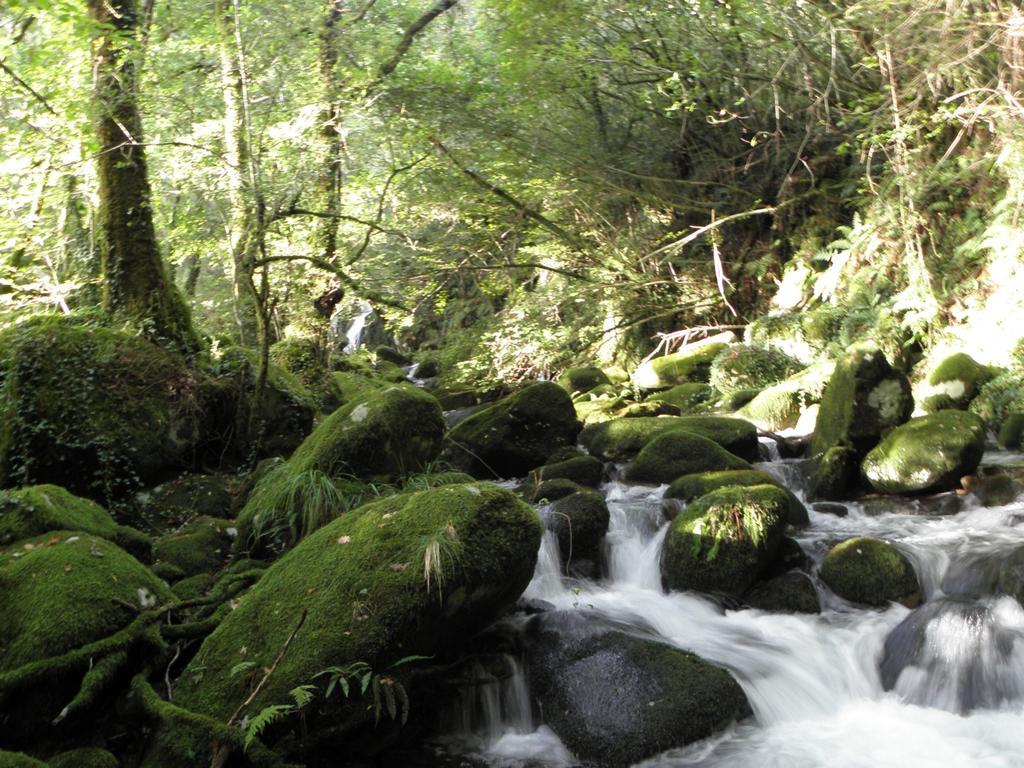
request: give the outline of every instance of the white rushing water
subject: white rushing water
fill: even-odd
[[[343,349],[344,354],[353,354],[358,350],[361,344],[363,332],[370,316],[373,312],[373,308],[368,304],[364,303],[359,306],[359,312],[352,320],[345,332],[347,342]]]
[[[666,642],[693,652],[728,669],[744,689],[754,716],[706,741],[663,754],[644,763],[645,768],[704,766],[749,768],[1024,768],[1024,611],[1014,598],[997,594],[998,564],[1024,543],[1024,502],[985,508],[968,496],[956,514],[937,515],[915,500],[890,499],[883,504],[845,504],[846,516],[810,510],[811,525],[794,536],[817,563],[832,544],[851,536],[870,535],[890,541],[909,557],[919,574],[926,603],[916,614],[899,604],[878,611],[848,604],[817,583],[823,607],[821,615],[775,614],[750,609],[724,610],[711,600],[692,593],[666,593],[661,586],[658,557],[667,526],[660,508],[663,489],[611,482],[604,487],[611,515],[606,541],[606,579],[591,581],[565,580],[556,539],[546,534],[527,597],[564,609],[585,608],[611,619],[652,630]],[[516,721],[492,721],[475,751],[493,766],[574,765],[572,758],[550,730],[522,716]],[[891,690],[885,691],[886,643],[915,621],[922,622],[911,664],[889,669]],[[802,495],[799,462],[782,460],[758,465]]]

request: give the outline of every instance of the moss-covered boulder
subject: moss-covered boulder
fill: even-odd
[[[155,479],[170,468],[187,466],[203,436],[203,387],[181,358],[139,337],[107,328],[92,327],[73,319],[46,316],[28,320],[0,333],[0,487],[53,483],[79,494],[106,501]]]
[[[54,657],[112,634],[128,625],[141,610],[170,602],[173,597],[167,586],[127,552],[102,537],[80,532],[55,531],[11,546],[0,552],[0,614],[4,619],[0,624],[0,673],[30,662]]]
[[[445,455],[455,466],[477,477],[520,477],[544,463],[557,449],[575,443],[579,428],[572,401],[564,389],[551,382],[540,382],[529,386],[518,393],[474,414],[456,425],[449,433]]]
[[[681,416],[681,409],[676,405],[666,402],[655,400],[642,401],[644,402],[629,403],[611,413],[613,418],[639,418],[665,416]]]
[[[776,349],[743,344],[728,347],[719,353],[711,363],[709,383],[720,392],[727,394],[743,390],[754,389],[760,390],[775,384],[800,371],[805,367],[799,361]]]
[[[361,479],[390,481],[421,470],[436,458],[440,451],[446,426],[438,402],[430,394],[409,386],[391,386],[347,403],[325,419],[296,450],[287,463],[297,473],[314,469],[336,478],[353,477]]]
[[[608,377],[602,369],[594,366],[569,368],[558,378],[557,383],[569,393],[588,392],[601,385],[610,385],[611,383]]]
[[[414,362],[408,356],[389,346],[384,345],[380,345],[373,351],[377,361],[385,361],[400,367],[405,367],[410,365]]]
[[[291,336],[274,343],[269,349],[269,359],[273,364],[295,377],[306,387],[315,399],[317,407],[324,411],[331,411],[342,402],[341,394],[330,369],[329,350],[321,341],[312,336]]]
[[[536,485],[549,480],[560,479],[566,479],[571,480],[583,486],[595,488],[601,483],[604,467],[603,463],[594,457],[585,455],[579,455],[572,458],[542,466],[531,472],[530,477],[531,482]]]
[[[175,580],[218,570],[226,561],[238,532],[235,521],[201,516],[191,521],[181,529],[157,539],[154,545],[154,570],[168,580]]]
[[[738,411],[759,395],[762,389],[744,389],[724,395],[720,398],[717,404],[718,409],[724,412],[734,412]]]
[[[813,614],[820,613],[821,607],[816,588],[808,575],[799,571],[792,571],[757,584],[743,596],[743,602],[753,608],[774,613],[804,613]]]
[[[578,611],[560,611],[538,614],[527,627],[526,637],[532,695],[539,701],[545,721],[583,764],[611,768],[626,768],[664,751],[706,738],[747,714],[749,707],[741,688],[726,671],[676,647],[623,632],[603,622],[601,618]]]
[[[1009,449],[1017,449],[1024,445],[1022,438],[1024,435],[1024,413],[1010,413],[999,427],[996,438],[999,445],[1004,448]]]
[[[762,429],[775,432],[794,428],[801,422],[801,418],[811,407],[820,402],[835,364],[828,362],[821,362],[759,392],[737,411],[737,415],[752,422]]]
[[[694,433],[713,441],[735,455],[748,461],[756,461],[758,457],[757,429],[750,423],[741,419],[713,416],[685,416],[679,417],[631,418],[613,420],[587,426],[580,435],[580,440],[590,453],[604,461],[626,461],[637,455],[643,447],[656,437],[670,431],[683,430]]]
[[[921,601],[921,589],[915,572],[908,559],[892,546],[878,539],[870,537],[855,537],[837,544],[827,554],[822,564],[820,572],[821,578],[835,594],[849,601],[874,606],[884,607],[893,602],[899,602],[912,608]]]
[[[994,372],[990,367],[980,364],[969,355],[961,352],[950,355],[939,362],[930,372],[921,391],[923,410],[930,413],[945,409],[966,409],[979,392],[982,386],[993,378]]]
[[[236,477],[223,474],[193,474],[189,473],[146,490],[138,492],[135,496],[135,504],[142,521],[148,529],[161,532],[175,530],[196,516],[204,516],[218,518],[230,518],[236,514],[240,505],[236,495],[248,494],[251,490],[244,482],[240,483]],[[279,462],[281,459],[269,459],[265,462]]]
[[[655,393],[649,397],[648,401],[665,403],[677,407],[681,414],[693,414],[706,413],[714,409],[715,403],[720,396],[720,392],[710,385],[702,383],[684,383],[664,391]]]
[[[568,478],[557,478],[544,481],[537,485],[532,491],[527,493],[527,497],[534,503],[549,503],[573,494],[587,490],[587,488]]]
[[[246,701],[237,718],[252,717],[266,706],[293,702],[289,691],[300,685],[318,684],[315,707],[306,707],[303,726],[312,730],[324,723],[336,725],[339,707],[373,721],[372,706],[324,696],[327,679],[315,677],[325,669],[361,662],[379,672],[398,659],[415,654],[427,655],[451,648],[488,624],[519,596],[532,577],[543,528],[535,511],[508,491],[488,483],[471,483],[388,497],[346,514],[306,538],[265,572],[261,579],[204,643],[178,682],[175,703],[224,722]],[[273,664],[274,672],[255,696],[250,696],[252,682]],[[173,733],[154,748],[174,749]],[[191,756],[193,764],[208,764],[209,755]],[[252,674],[239,674],[238,665],[245,661]]]
[[[581,490],[561,498],[554,502],[547,511],[545,517],[546,526],[556,534],[563,565],[572,573],[588,577],[599,576],[602,545],[609,524],[610,514],[603,495],[596,491]]]
[[[1011,369],[999,373],[981,387],[978,396],[970,403],[969,410],[981,417],[989,428],[997,432],[1012,413],[1024,413],[1024,370]]]
[[[670,483],[680,476],[701,472],[750,469],[750,465],[713,441],[694,433],[680,430],[663,433],[651,440],[639,453],[636,458],[626,469],[625,477],[628,482],[657,484]]]
[[[674,480],[664,494],[664,499],[676,499],[686,502],[690,502],[725,487],[746,487],[768,485],[777,487],[784,492],[789,501],[785,519],[788,524],[797,526],[806,525],[809,521],[808,512],[802,502],[787,488],[783,486],[769,474],[760,470],[746,469],[703,472],[684,475]]]
[[[726,487],[712,492],[689,505],[672,523],[665,538],[661,558],[661,570],[664,582],[669,589],[719,593],[739,597],[769,570],[778,553],[783,537],[791,500],[783,490],[772,484],[746,487]]]
[[[148,562],[152,556],[152,543],[149,537],[127,526],[118,525],[107,511],[97,503],[74,495],[59,486],[41,485],[16,490],[0,491],[0,547],[56,530],[73,530],[100,536],[117,544],[139,558]]]
[[[882,437],[910,418],[914,405],[909,383],[905,375],[895,370],[877,348],[866,346],[854,350],[839,360],[822,398],[817,424],[811,446],[812,457],[820,458],[836,447],[847,450],[833,453],[812,471],[811,480],[812,493],[819,498],[841,498],[846,491],[841,481],[850,475],[850,460],[855,462],[875,446]]]
[[[114,755],[103,749],[91,747],[84,747],[59,754],[49,759],[47,768],[119,768],[120,763]]]
[[[861,468],[864,479],[877,491],[884,493],[919,493],[949,490],[959,486],[961,477],[975,473],[984,450],[986,435],[983,421],[975,415],[964,411],[947,410],[912,420],[893,431],[864,457]]]
[[[690,382],[708,382],[711,365],[716,356],[726,348],[726,343],[712,342],[710,343],[699,343],[675,353],[653,358],[640,365],[631,375],[632,383],[641,389],[666,389],[679,384]]]

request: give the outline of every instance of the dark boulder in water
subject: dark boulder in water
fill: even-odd
[[[580,611],[556,611],[534,616],[527,628],[528,657],[532,691],[539,703],[543,719],[584,764],[596,766],[629,766],[664,751],[708,737],[750,712],[745,694],[729,673],[686,651],[635,634],[635,629],[627,630]]]

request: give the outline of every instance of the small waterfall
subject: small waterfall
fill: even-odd
[[[359,312],[353,319],[345,331],[347,342],[343,349],[344,354],[352,354],[358,350],[362,340],[362,336],[368,319],[373,312],[373,308],[368,304],[364,303],[359,306]]]
[[[487,668],[480,662],[472,664],[467,682],[459,687],[457,703],[443,715],[448,730],[457,739],[477,750],[487,750],[509,734],[523,734],[532,732],[534,728],[528,685],[522,663],[515,657],[506,654],[492,658]]]
[[[778,445],[778,441],[772,437],[761,435],[758,439],[759,456],[762,462],[774,462],[782,460]]]
[[[524,598],[551,602],[555,602],[569,595],[569,591],[563,583],[563,569],[557,536],[553,531],[545,529],[533,577],[524,594]]]

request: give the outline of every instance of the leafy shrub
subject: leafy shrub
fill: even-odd
[[[746,389],[762,389],[777,383],[802,369],[800,362],[788,355],[778,350],[749,345],[734,345],[726,349],[717,356],[711,365],[710,380],[711,385],[720,392],[727,394]]]

